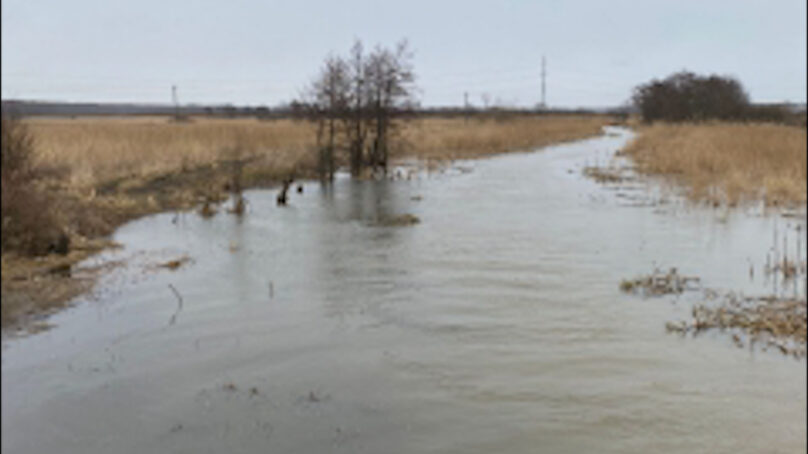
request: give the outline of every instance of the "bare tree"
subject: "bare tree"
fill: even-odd
[[[389,140],[397,125],[394,121],[397,113],[411,105],[414,101],[414,81],[415,77],[411,61],[413,54],[408,48],[407,40],[401,40],[393,51],[378,46],[368,58],[367,70],[370,98],[369,103],[374,123],[374,136],[368,164],[375,169],[380,169],[386,172],[389,158]]]
[[[306,116],[317,123],[317,141],[320,152],[321,175],[332,179],[336,164],[336,154],[341,149],[347,150],[351,173],[357,176],[365,165],[386,172],[391,139],[395,134],[400,114],[414,103],[414,74],[411,61],[412,53],[408,48],[406,41],[402,41],[392,50],[378,46],[366,56],[362,42],[356,40],[347,59],[331,55],[327,58],[319,75],[306,92],[302,102],[296,102],[295,106],[305,106]]]
[[[332,179],[336,168],[335,155],[338,145],[338,120],[344,117],[348,109],[348,94],[351,86],[346,62],[337,56],[330,56],[326,60],[320,74],[313,84],[310,90],[310,109],[318,125],[317,140],[319,151],[320,174],[322,178]]]
[[[368,77],[364,54],[364,49],[361,41],[356,40],[351,50],[349,61],[349,68],[352,87],[350,93],[350,113],[344,117],[344,125],[349,143],[350,162],[351,174],[356,175],[360,172],[364,159],[364,150],[368,132],[367,121]]]

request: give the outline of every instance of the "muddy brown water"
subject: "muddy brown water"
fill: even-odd
[[[284,208],[276,208],[274,191],[249,191],[246,217],[164,213],[138,220],[119,229],[114,238],[126,246],[94,260],[128,260],[100,283],[93,295],[49,319],[55,328],[29,337],[4,339],[2,357],[2,449],[9,453],[278,452],[456,452],[745,453],[806,452],[806,362],[774,352],[736,348],[727,334],[715,333],[683,338],[665,332],[665,321],[688,318],[690,296],[645,299],[619,291],[620,280],[675,265],[682,274],[701,276],[703,286],[754,295],[780,292],[804,294],[804,276],[789,286],[764,277],[763,267],[776,239],[796,251],[797,224],[805,247],[805,220],[748,208],[727,212],[690,206],[675,196],[661,195],[655,182],[602,185],[580,175],[585,165],[605,164],[631,133],[615,127],[599,138],[468,163],[442,174],[420,175],[411,180],[357,182],[340,177],[329,191],[312,182]],[[417,215],[421,223],[404,227],[375,225],[377,220],[405,213]],[[193,259],[175,271],[150,265],[185,255]]]

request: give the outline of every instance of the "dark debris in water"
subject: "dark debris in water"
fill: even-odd
[[[378,221],[378,225],[385,226],[408,226],[417,224],[421,221],[418,217],[412,214],[404,214],[400,215],[383,218]]]
[[[306,395],[298,397],[296,400],[298,404],[308,405],[313,404],[322,404],[331,399],[331,395],[314,390],[310,390]]]
[[[164,262],[159,264],[158,267],[162,268],[166,268],[171,270],[175,270],[179,268],[190,261],[190,257],[186,256],[180,256],[182,257]]]
[[[583,169],[582,174],[600,183],[620,183],[633,180],[635,178],[629,174],[631,168],[613,167],[588,166]]]
[[[215,207],[215,201],[206,198],[202,204],[198,211],[199,215],[204,218],[211,218],[217,214],[217,210]]]

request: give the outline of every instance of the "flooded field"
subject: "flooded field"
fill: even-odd
[[[114,239],[126,246],[94,260],[122,261],[86,300],[48,320],[55,328],[27,337],[2,340],[2,449],[14,453],[269,452],[413,452],[790,453],[806,451],[806,361],[769,348],[737,348],[730,335],[714,329],[692,337],[666,332],[666,322],[687,320],[702,294],[697,291],[647,297],[620,290],[621,281],[672,267],[712,291],[805,298],[805,271],[786,278],[764,270],[782,256],[805,261],[805,213],[787,217],[755,208],[728,210],[696,207],[637,177],[591,179],[584,170],[607,165],[632,133],[613,127],[599,138],[552,147],[541,152],[512,154],[459,164],[442,173],[416,173],[412,179],[356,181],[341,176],[329,190],[310,182],[290,195],[289,207],[276,207],[274,191],[247,191],[246,213],[241,219],[225,211],[207,220],[194,213],[167,213],[140,219],[119,229]],[[406,225],[386,221],[410,213]]]

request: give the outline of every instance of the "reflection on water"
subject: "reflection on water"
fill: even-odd
[[[248,212],[243,220],[221,214],[206,221],[189,212],[174,225],[171,215],[157,215],[128,224],[115,235],[127,248],[107,255],[130,257],[128,267],[109,276],[96,297],[54,317],[57,329],[4,344],[2,384],[3,448],[13,452],[569,452],[805,452],[806,362],[771,353],[735,348],[728,336],[713,332],[693,339],[665,334],[664,323],[688,316],[692,297],[645,299],[619,292],[620,280],[672,265],[715,289],[755,295],[770,293],[774,286],[762,273],[775,231],[791,245],[805,241],[805,219],[695,208],[642,182],[615,189],[581,177],[581,168],[609,158],[630,133],[616,128],[601,138],[553,147],[539,153],[516,154],[462,164],[473,171],[419,176],[411,181],[355,181],[341,176],[329,189],[311,183],[284,208],[276,207],[273,192],[248,191]],[[186,254],[195,261],[175,271],[153,271],[145,265]],[[423,222],[411,227],[381,227],[377,220],[405,213],[416,214]],[[804,275],[785,290],[780,281],[778,291],[804,293]],[[178,301],[169,283],[184,301],[177,317]]]

